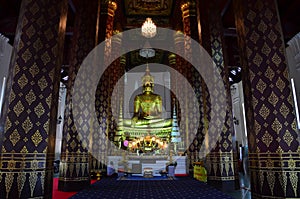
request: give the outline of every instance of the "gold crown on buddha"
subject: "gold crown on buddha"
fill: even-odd
[[[150,71],[148,65],[147,65],[145,74],[144,75],[142,78],[142,81],[143,85],[147,85],[148,84],[152,85],[154,82],[154,78],[150,73]]]

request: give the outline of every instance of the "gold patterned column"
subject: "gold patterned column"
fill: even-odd
[[[181,114],[186,114],[187,121],[185,121],[186,128],[185,128],[187,149],[188,161],[189,172],[193,172],[193,162],[199,161],[199,151],[201,147],[204,137],[205,132],[204,129],[204,111],[203,107],[204,97],[201,86],[203,79],[201,75],[191,64],[184,60],[182,66],[184,69],[183,74],[187,79],[193,87],[195,93],[198,99],[199,107],[201,118],[199,118],[199,123],[196,123],[193,119],[197,113],[195,111],[197,110],[190,110],[186,107],[192,107],[194,102],[190,100],[192,96],[186,96],[186,105],[185,109],[189,111]],[[184,47],[186,56],[190,59],[192,59],[193,50],[191,44],[191,38],[198,42],[199,42],[199,36],[198,25],[197,12],[196,1],[191,0],[181,5],[182,16],[183,28],[185,37],[184,38]],[[194,133],[196,125],[198,127],[197,131],[198,132]]]
[[[281,26],[277,6],[277,1],[273,0],[267,0],[263,1],[257,0],[235,0],[233,2],[236,10],[235,17],[242,65],[244,93],[247,100],[245,102],[247,127],[249,148],[249,154],[251,185],[251,194],[253,198],[300,198],[300,148],[297,139],[299,133],[296,129],[296,122],[293,105],[291,87],[288,75],[288,69],[285,54],[285,48]]]
[[[113,89],[114,83],[111,83],[117,80],[113,71],[117,68],[111,67],[115,64],[111,64],[104,72],[101,78],[97,87],[96,96],[96,112],[98,121],[97,122],[100,126],[99,132],[93,135],[94,140],[92,147],[93,152],[97,158],[92,162],[91,169],[98,172],[105,170],[107,163],[108,147],[110,143],[109,136],[110,133],[115,124],[112,120],[111,101],[111,94]],[[100,8],[100,15],[98,27],[98,43],[105,42],[104,57],[104,64],[108,65],[107,61],[111,55],[113,46],[118,43],[118,40],[116,39],[114,44],[112,44],[112,40],[108,40],[113,36],[114,18],[117,7],[116,2],[112,1],[101,1]]]
[[[200,36],[202,44],[206,50],[210,53],[216,66],[219,70],[226,90],[226,96],[220,92],[221,88],[216,87],[217,83],[213,85],[214,89],[214,95],[217,95],[217,101],[226,101],[227,106],[220,109],[220,113],[214,114],[208,119],[215,121],[219,119],[221,115],[225,115],[225,120],[222,128],[220,134],[214,135],[210,135],[210,137],[215,136],[219,137],[218,141],[215,148],[213,148],[207,157],[208,161],[208,180],[215,185],[220,184],[223,189],[234,189],[236,184],[237,184],[238,174],[236,170],[236,155],[234,155],[234,149],[232,139],[233,131],[231,97],[229,86],[228,70],[228,66],[225,64],[223,42],[223,29],[220,9],[215,6],[218,3],[217,0],[213,0],[209,1],[203,1],[198,4],[199,8],[201,32]],[[207,102],[209,100],[205,98]],[[211,145],[216,143],[210,143]]]
[[[73,96],[73,92],[75,80],[86,86],[88,89],[90,81],[88,81],[88,77],[84,79],[80,76],[77,77],[77,74],[83,61],[91,50],[96,46],[96,41],[98,2],[97,0],[93,0],[88,2],[84,1],[77,2],[79,5],[77,11],[74,28],[74,33],[72,39],[72,46],[70,49],[70,64],[68,74],[69,77],[67,85],[66,107],[65,112],[62,146],[61,155],[60,172],[58,189],[62,191],[77,191],[82,189],[90,184],[89,169],[88,161],[89,157],[88,144],[89,146],[89,133],[93,132],[92,129],[92,121],[90,121],[92,110],[91,105],[83,102],[80,111],[88,113],[83,118],[81,114],[73,114],[73,101],[78,95]],[[90,96],[89,92],[86,90],[80,90],[80,96]],[[79,125],[75,125],[76,121],[82,121]]]
[[[21,4],[17,29],[9,72],[9,76],[5,95],[3,116],[1,114],[1,131],[0,184],[0,198],[52,198],[53,170],[53,161],[54,157],[57,108],[58,104],[59,82],[60,70],[62,62],[62,55],[67,15],[67,0],[24,0]]]

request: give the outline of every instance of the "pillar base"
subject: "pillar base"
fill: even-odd
[[[69,192],[76,192],[88,187],[89,185],[90,187],[90,180],[84,181],[65,181],[59,180],[58,186],[58,190],[60,191]]]

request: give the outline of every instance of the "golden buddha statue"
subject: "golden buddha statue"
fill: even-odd
[[[166,119],[162,118],[162,99],[160,95],[154,93],[153,86],[154,88],[154,77],[150,73],[149,67],[147,66],[145,74],[142,78],[143,88],[143,93],[136,96],[134,100],[134,112],[133,116],[131,120],[123,120],[124,126],[135,128],[144,128],[148,129],[157,128],[164,128],[172,126],[172,119]]]

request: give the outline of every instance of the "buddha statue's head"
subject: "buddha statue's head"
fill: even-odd
[[[143,93],[148,92],[150,93],[153,92],[154,82],[154,78],[150,73],[149,67],[147,65],[146,71],[143,77],[142,76],[143,89]]]

